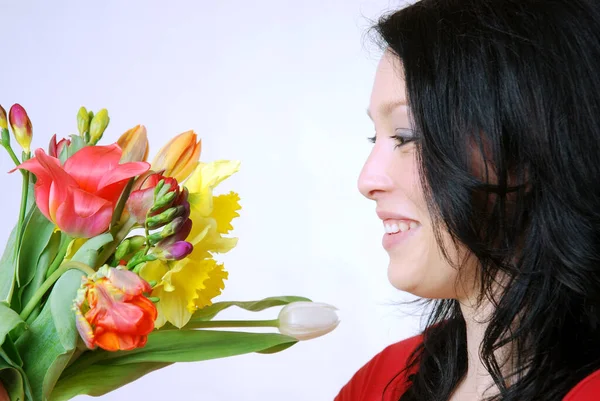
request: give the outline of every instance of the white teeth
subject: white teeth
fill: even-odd
[[[397,223],[396,222],[390,223],[384,223],[384,228],[386,233],[389,234],[395,234],[401,232],[405,232],[411,229],[415,229],[418,225],[416,222],[412,221],[409,223],[402,221]]]
[[[399,230],[398,225],[394,224],[386,224],[384,225],[386,233],[391,234],[393,234],[399,232]]]

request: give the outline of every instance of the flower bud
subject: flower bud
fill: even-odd
[[[25,152],[30,152],[30,148],[32,137],[32,124],[24,108],[18,104],[14,104],[9,111],[9,119],[12,130],[16,140]]]
[[[89,131],[90,139],[90,143],[94,145],[100,140],[109,123],[110,119],[108,115],[108,111],[106,109],[102,109],[96,114],[94,116],[91,121]]]
[[[85,107],[81,107],[78,112],[77,117],[77,121],[78,131],[80,135],[80,136],[84,137],[87,132],[89,132],[90,124],[90,116],[88,112]]]
[[[181,206],[176,206],[168,209],[163,212],[151,217],[147,218],[146,221],[148,228],[153,229],[158,228],[173,221],[176,217],[180,216],[185,213],[186,210],[185,207],[180,205]]]
[[[130,243],[129,239],[126,239],[121,242],[117,248],[115,252],[115,259],[119,261],[125,258],[125,257],[129,252],[130,247]]]
[[[8,129],[8,125],[6,112],[4,108],[0,105],[0,128],[1,130]]]
[[[158,252],[156,252],[157,256],[163,259],[170,260],[180,260],[184,258],[190,254],[193,250],[193,246],[191,243],[184,241],[178,241],[164,247],[157,248]]]
[[[339,323],[339,319],[336,313],[336,308],[330,305],[324,303],[302,302],[294,302],[287,305],[280,311],[278,319],[279,321],[279,330],[282,334],[290,336],[300,340],[309,340],[327,334],[337,327]]]
[[[200,156],[201,148],[201,141],[199,141],[196,134],[192,131],[187,131],[173,138],[164,146],[159,151],[152,162],[152,169],[156,171],[162,171],[163,175],[172,177],[182,182],[190,175],[197,165]]]
[[[137,125],[137,126],[128,130],[118,139],[117,144],[121,147],[122,151],[121,163],[133,161],[146,161],[149,150],[149,146],[146,128],[142,125]]]
[[[66,155],[63,155],[63,151],[65,151],[71,144],[71,140],[64,138],[57,142],[56,137],[56,133],[51,139],[49,145],[49,149],[48,154],[53,157],[58,158],[63,162],[66,160]]]

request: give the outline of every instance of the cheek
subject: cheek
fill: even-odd
[[[388,277],[391,284],[400,290],[408,292],[420,297],[436,299],[443,298],[453,298],[457,297],[456,286],[458,272],[446,259],[442,253],[436,241],[433,231],[428,227],[422,226],[410,247],[402,252],[391,252],[388,270]]]
[[[403,154],[394,169],[399,172],[395,178],[396,184],[412,205],[421,225],[407,246],[390,251],[390,260],[388,268],[388,279],[394,287],[420,297],[433,299],[462,298],[464,291],[462,283],[463,277],[468,278],[472,277],[474,269],[470,267],[470,262],[465,263],[461,273],[460,281],[457,267],[466,254],[465,248],[456,249],[447,232],[442,234],[442,242],[452,263],[448,262],[436,240],[423,189],[420,181],[416,159],[414,155]]]

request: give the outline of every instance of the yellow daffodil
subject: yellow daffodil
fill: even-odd
[[[164,146],[158,152],[151,164],[154,171],[161,172],[165,176],[172,177],[182,183],[194,170],[198,164],[201,150],[201,141],[197,141],[197,135],[192,131],[187,131],[173,138]]]
[[[188,257],[180,261],[172,262],[167,262],[159,260],[147,263],[140,271],[140,276],[148,281],[158,281],[152,292],[152,296],[160,299],[157,304],[158,316],[154,326],[158,328],[168,322],[179,328],[185,327],[195,310],[212,304],[212,299],[220,294],[224,286],[224,281],[228,275],[223,269],[223,264],[219,264],[213,259],[203,259],[198,261]]]
[[[186,183],[189,193],[189,200],[191,208],[192,230],[187,239],[194,247],[191,254],[179,261],[168,261],[158,260],[146,263],[140,270],[140,274],[145,280],[157,282],[151,296],[160,298],[157,304],[158,315],[155,327],[160,327],[168,322],[180,328],[187,324],[195,310],[212,304],[212,299],[221,293],[228,275],[223,266],[213,259],[213,253],[224,253],[232,249],[237,243],[237,238],[222,237],[232,230],[231,222],[237,215],[240,208],[238,195],[234,192],[213,197],[212,189],[239,169],[239,162],[220,161],[206,164],[200,163]]]

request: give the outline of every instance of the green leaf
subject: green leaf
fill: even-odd
[[[169,365],[169,363],[136,363],[138,364],[116,365],[99,365],[91,366],[84,370],[76,373],[72,376],[60,379],[50,396],[50,401],[67,401],[78,395],[86,394],[92,396],[100,396],[138,379],[146,374]]]
[[[0,379],[6,390],[8,394],[11,401],[25,401],[25,389],[22,375],[18,369],[14,368],[2,358],[0,356]]]
[[[82,245],[80,249],[74,255],[71,260],[80,262],[85,264],[89,266],[95,266],[99,251],[103,246],[111,242],[114,239],[110,233],[105,233],[90,239]]]
[[[197,310],[191,318],[190,323],[211,320],[219,313],[225,309],[234,306],[253,312],[258,312],[273,307],[286,305],[293,302],[306,301],[310,302],[311,300],[307,298],[296,296],[280,296],[278,297],[270,297],[262,300],[241,302],[237,301],[223,302],[214,303],[213,305]]]
[[[288,336],[272,333],[255,333],[209,330],[172,330],[170,331],[156,331],[148,336],[148,341],[145,347],[127,351],[110,352],[101,350],[86,353],[70,366],[64,373],[65,378],[84,371],[90,366],[99,365],[117,365],[152,362],[161,363],[188,362],[194,362],[233,356],[256,352],[267,353],[277,349],[282,350],[297,343],[296,339]]]
[[[61,164],[64,164],[67,159],[80,150],[86,146],[84,139],[78,135],[71,135],[70,138],[71,143],[68,147],[64,147],[63,150],[59,156],[59,160],[61,161]]]
[[[32,400],[32,394],[27,377],[20,365],[12,360],[4,348],[9,343],[14,348],[12,341],[7,341],[0,350],[0,377],[10,397],[11,401],[22,400],[20,401]]]
[[[31,385],[33,397],[31,401],[45,401],[68,363],[75,349],[79,336],[75,326],[75,315],[72,311],[73,301],[81,284],[82,271],[74,270],[68,270],[56,283],[45,305],[40,314],[32,323],[29,329],[17,339],[16,344],[24,363],[23,368]]]
[[[2,303],[0,303],[0,345],[4,344],[5,339],[8,334],[14,329],[19,326],[25,323],[16,312],[9,307]]]
[[[16,239],[17,235],[17,226],[14,227],[8,239],[4,252],[0,261],[0,302],[6,305],[10,305],[15,285],[15,277],[18,253],[16,249],[17,243]]]
[[[47,269],[52,263],[54,259],[57,255],[64,236],[59,232],[54,232],[51,236],[49,241],[40,256],[37,263],[37,267],[35,270],[34,275],[31,281],[23,290],[21,297],[21,305],[27,305],[28,302],[45,281]]]
[[[24,287],[30,283],[33,278],[38,267],[38,262],[43,251],[47,246],[51,238],[56,225],[48,220],[41,212],[38,208],[34,208],[26,222],[21,245],[19,252],[18,264],[17,283],[19,287]]]

